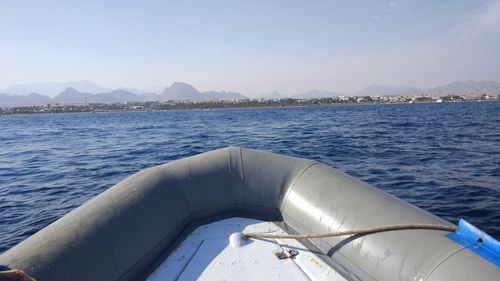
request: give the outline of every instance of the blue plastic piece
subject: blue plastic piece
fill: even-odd
[[[500,242],[494,238],[477,228],[463,219],[460,219],[458,226],[458,229],[454,232],[447,235],[450,239],[461,245],[474,252],[488,261],[492,263],[497,267],[500,267]]]
[[[9,270],[11,269],[7,266],[9,265],[4,264],[0,264],[0,271],[4,271]]]

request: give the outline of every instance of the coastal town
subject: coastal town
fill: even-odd
[[[403,104],[426,103],[467,102],[487,101],[500,100],[500,95],[488,95],[484,94],[475,96],[471,95],[465,95],[461,96],[457,95],[437,96],[422,95],[414,96],[344,96],[321,98],[299,99],[295,98],[273,99],[266,99],[262,98],[254,99],[236,99],[226,100],[196,101],[188,100],[184,101],[164,100],[138,102],[104,103],[63,103],[28,105],[24,105],[5,107],[0,106],[0,115],[23,114],[43,114],[66,113],[119,112],[150,111],[183,110],[199,110],[233,108],[281,107],[323,106],[349,104]]]

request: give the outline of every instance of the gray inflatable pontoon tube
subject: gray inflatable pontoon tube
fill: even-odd
[[[41,281],[76,280],[142,280],[197,226],[233,216],[237,216],[276,221],[289,233],[313,233],[396,224],[419,223],[453,225],[448,222],[332,168],[314,161],[235,147],[229,147],[178,160],[138,172],[89,201],[2,254],[0,262],[21,269]],[[325,261],[349,280],[500,280],[499,268],[476,253],[450,239],[447,232],[435,230],[403,230],[347,237],[331,237],[301,241],[308,247],[323,252]]]

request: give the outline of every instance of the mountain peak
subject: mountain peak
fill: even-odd
[[[161,99],[172,100],[203,100],[204,98],[203,94],[191,85],[183,82],[174,82],[171,86],[166,88],[160,95]]]
[[[72,87],[67,87],[67,88],[63,90],[60,94],[60,95],[63,94],[76,94],[80,93],[79,91]]]
[[[193,87],[193,86],[187,83],[178,81],[175,81],[175,83],[174,81],[170,87],[187,87],[185,86],[189,87]]]

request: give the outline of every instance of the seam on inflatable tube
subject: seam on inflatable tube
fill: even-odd
[[[228,170],[229,172],[228,177],[230,193],[231,204],[237,203],[236,204],[244,202],[244,196],[243,194],[244,190],[243,186],[233,183],[233,177],[238,175],[241,173],[242,175],[242,170],[241,151],[240,153],[241,148],[237,147],[231,147],[228,151],[228,155],[229,163]]]
[[[302,171],[300,171],[294,179],[288,182],[287,186],[282,190],[278,198],[278,200],[282,199],[279,203],[279,210],[283,211],[285,207],[287,200],[288,197],[291,191],[300,177],[309,169],[314,166],[321,163],[314,161],[313,161],[307,165]]]
[[[241,175],[243,187],[241,188],[243,189],[242,196],[243,196],[242,200],[243,204],[246,204],[246,185],[244,168],[242,152],[242,148],[240,147],[238,147],[239,151],[241,167]]]
[[[181,196],[182,199],[187,207],[188,211],[189,209],[189,212],[190,216],[193,212],[189,203],[187,199],[183,193],[177,185],[175,181],[173,180],[171,175],[169,174],[168,170],[160,170],[162,174],[164,174],[167,178],[166,180],[171,183],[172,183],[173,187]]]
[[[164,244],[167,240],[169,236],[170,236],[177,231],[174,230],[170,230],[165,236],[160,239],[158,243],[144,254],[141,258],[137,260],[121,274],[116,280],[120,281],[121,280],[130,280],[128,274],[129,274],[135,270],[137,270],[136,267],[146,258],[150,257],[154,251],[158,250],[162,244]],[[144,268],[137,273],[135,274],[134,278],[136,278],[141,275],[143,271],[147,269],[151,264],[144,266],[147,268]],[[191,220],[189,216],[183,223],[185,223],[184,228],[188,225]],[[158,257],[153,258],[153,262],[160,257],[165,249],[161,249]],[[175,241],[175,240],[178,235],[174,236],[173,241]],[[170,245],[167,245],[167,249],[168,247]]]
[[[234,193],[235,191],[233,190],[232,177],[233,168],[232,167],[232,153],[230,149],[229,149],[227,153],[228,157],[228,172],[229,170],[228,179],[229,189],[230,201],[232,204]]]
[[[431,277],[434,272],[435,271],[444,263],[449,259],[459,253],[468,248],[466,247],[462,247],[447,256],[441,261],[427,274],[423,280],[427,280]]]

